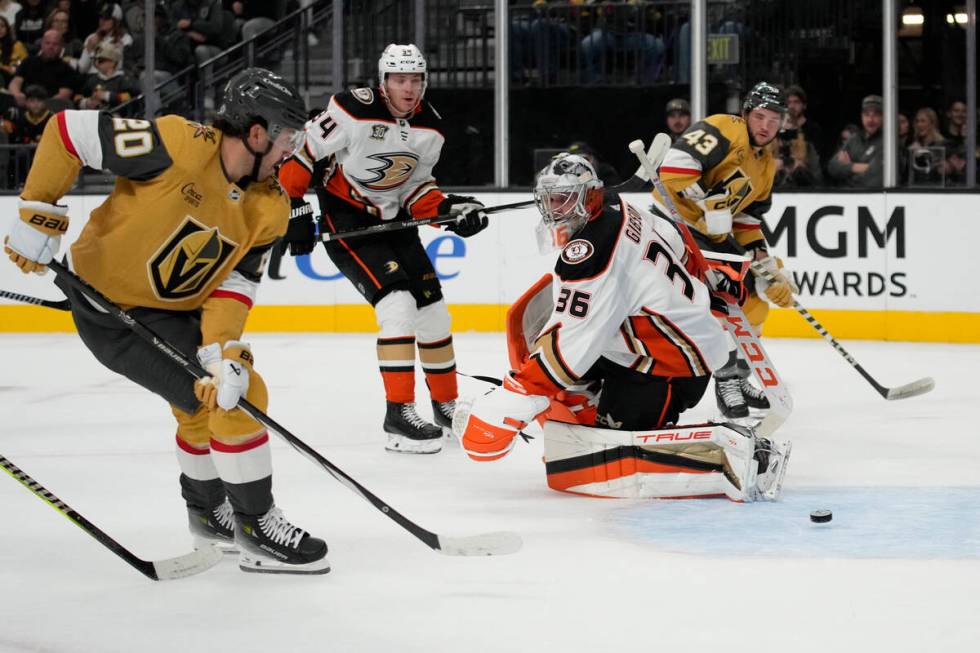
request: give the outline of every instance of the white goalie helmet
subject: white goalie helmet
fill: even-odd
[[[422,75],[422,82],[421,97],[425,93],[427,82],[427,66],[424,56],[417,46],[413,44],[398,44],[392,43],[387,46],[379,58],[378,71],[379,85],[383,87],[388,73],[416,73]]]
[[[548,165],[537,174],[533,191],[535,202],[542,218],[536,228],[538,246],[541,253],[547,253],[563,248],[584,225],[602,210],[603,183],[598,177],[591,163],[583,156],[563,152],[552,158]]]

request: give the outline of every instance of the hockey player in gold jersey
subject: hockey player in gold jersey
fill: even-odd
[[[777,282],[768,285],[762,278],[747,278],[749,295],[744,308],[750,322],[759,329],[769,312],[768,301],[785,308],[793,303],[793,286],[788,276],[780,270],[781,263],[771,256],[761,226],[762,216],[770,209],[775,162],[768,146],[777,135],[787,107],[784,92],[769,83],[760,82],[751,89],[744,100],[741,117],[725,114],[712,115],[694,124],[674,142],[660,166],[659,174],[670,201],[689,226],[702,249],[734,253],[735,249],[725,242],[730,235],[757,261],[772,273]],[[749,407],[769,408],[764,395],[748,382],[749,370],[732,348],[728,365],[715,373],[718,406],[727,417],[747,417]],[[655,209],[665,216],[670,214],[666,200],[655,189],[653,193]]]
[[[67,208],[57,204],[74,182],[83,165],[116,173],[118,181],[106,201],[93,211],[78,240],[72,244],[65,258],[70,269],[185,352],[194,352],[212,376],[199,382],[82,295],[56,280],[71,302],[73,319],[83,341],[101,363],[168,400],[177,422],[177,452],[182,492],[188,508],[191,531],[199,546],[215,544],[232,552],[237,545],[242,570],[278,573],[326,573],[326,544],[287,521],[273,502],[270,448],[264,427],[235,406],[242,397],[264,411],[268,402],[267,388],[255,368],[249,346],[240,340],[271,246],[286,230],[290,204],[278,184],[274,169],[301,144],[307,110],[297,91],[277,75],[262,69],[248,69],[231,78],[213,128],[170,115],[152,121],[118,118],[95,111],[64,111],[48,122],[21,198],[20,215],[4,242],[4,252],[25,272],[43,272],[57,253],[68,223]]]

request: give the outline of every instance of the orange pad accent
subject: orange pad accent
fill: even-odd
[[[551,285],[552,277],[549,273],[541,278],[516,300],[507,311],[506,318],[506,335],[508,347],[508,352],[511,369],[518,370],[522,368],[529,357],[529,353],[523,327],[523,317],[529,303],[542,289]]]
[[[461,439],[463,448],[472,459],[481,462],[496,460],[507,454],[512,444],[513,439],[517,434],[517,430],[490,424],[471,414],[468,420]]]

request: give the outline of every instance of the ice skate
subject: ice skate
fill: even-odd
[[[388,437],[386,448],[390,452],[428,454],[440,452],[442,445],[443,429],[421,418],[418,414],[414,403],[398,403],[388,401],[383,428]]]
[[[453,417],[456,410],[456,403],[454,399],[446,402],[440,402],[433,400],[432,405],[435,424],[442,429],[443,437],[448,441],[455,441],[452,430]]]
[[[769,401],[764,392],[751,383],[748,379],[740,379],[740,387],[744,401],[749,408],[761,410],[767,410],[771,407]]]
[[[188,523],[194,542],[194,548],[199,549],[209,546],[214,546],[226,554],[234,554],[238,552],[234,537],[234,519],[232,507],[226,498],[223,503],[213,509],[207,509],[194,506],[188,506]]]
[[[307,574],[325,574],[331,569],[326,558],[327,546],[323,540],[311,536],[304,530],[288,522],[280,510],[274,507],[262,516],[248,516],[236,515],[235,540],[240,549],[239,568],[243,571],[253,573]]]
[[[747,403],[741,388],[742,380],[736,377],[722,380],[717,378],[715,380],[715,391],[718,408],[722,413],[725,418],[734,419],[749,417],[749,412]]]

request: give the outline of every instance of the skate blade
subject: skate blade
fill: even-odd
[[[247,573],[270,574],[309,575],[322,575],[328,573],[331,568],[326,558],[305,564],[289,564],[270,558],[264,558],[241,555],[239,561],[239,569]]]
[[[216,540],[195,536],[193,544],[195,550],[200,550],[209,547],[213,547],[224,555],[239,555],[239,550],[236,544],[232,541]]]
[[[388,433],[388,442],[385,448],[388,452],[399,453],[426,454],[433,454],[441,451],[443,444],[443,438],[434,438],[430,440],[416,440],[399,435]]]

